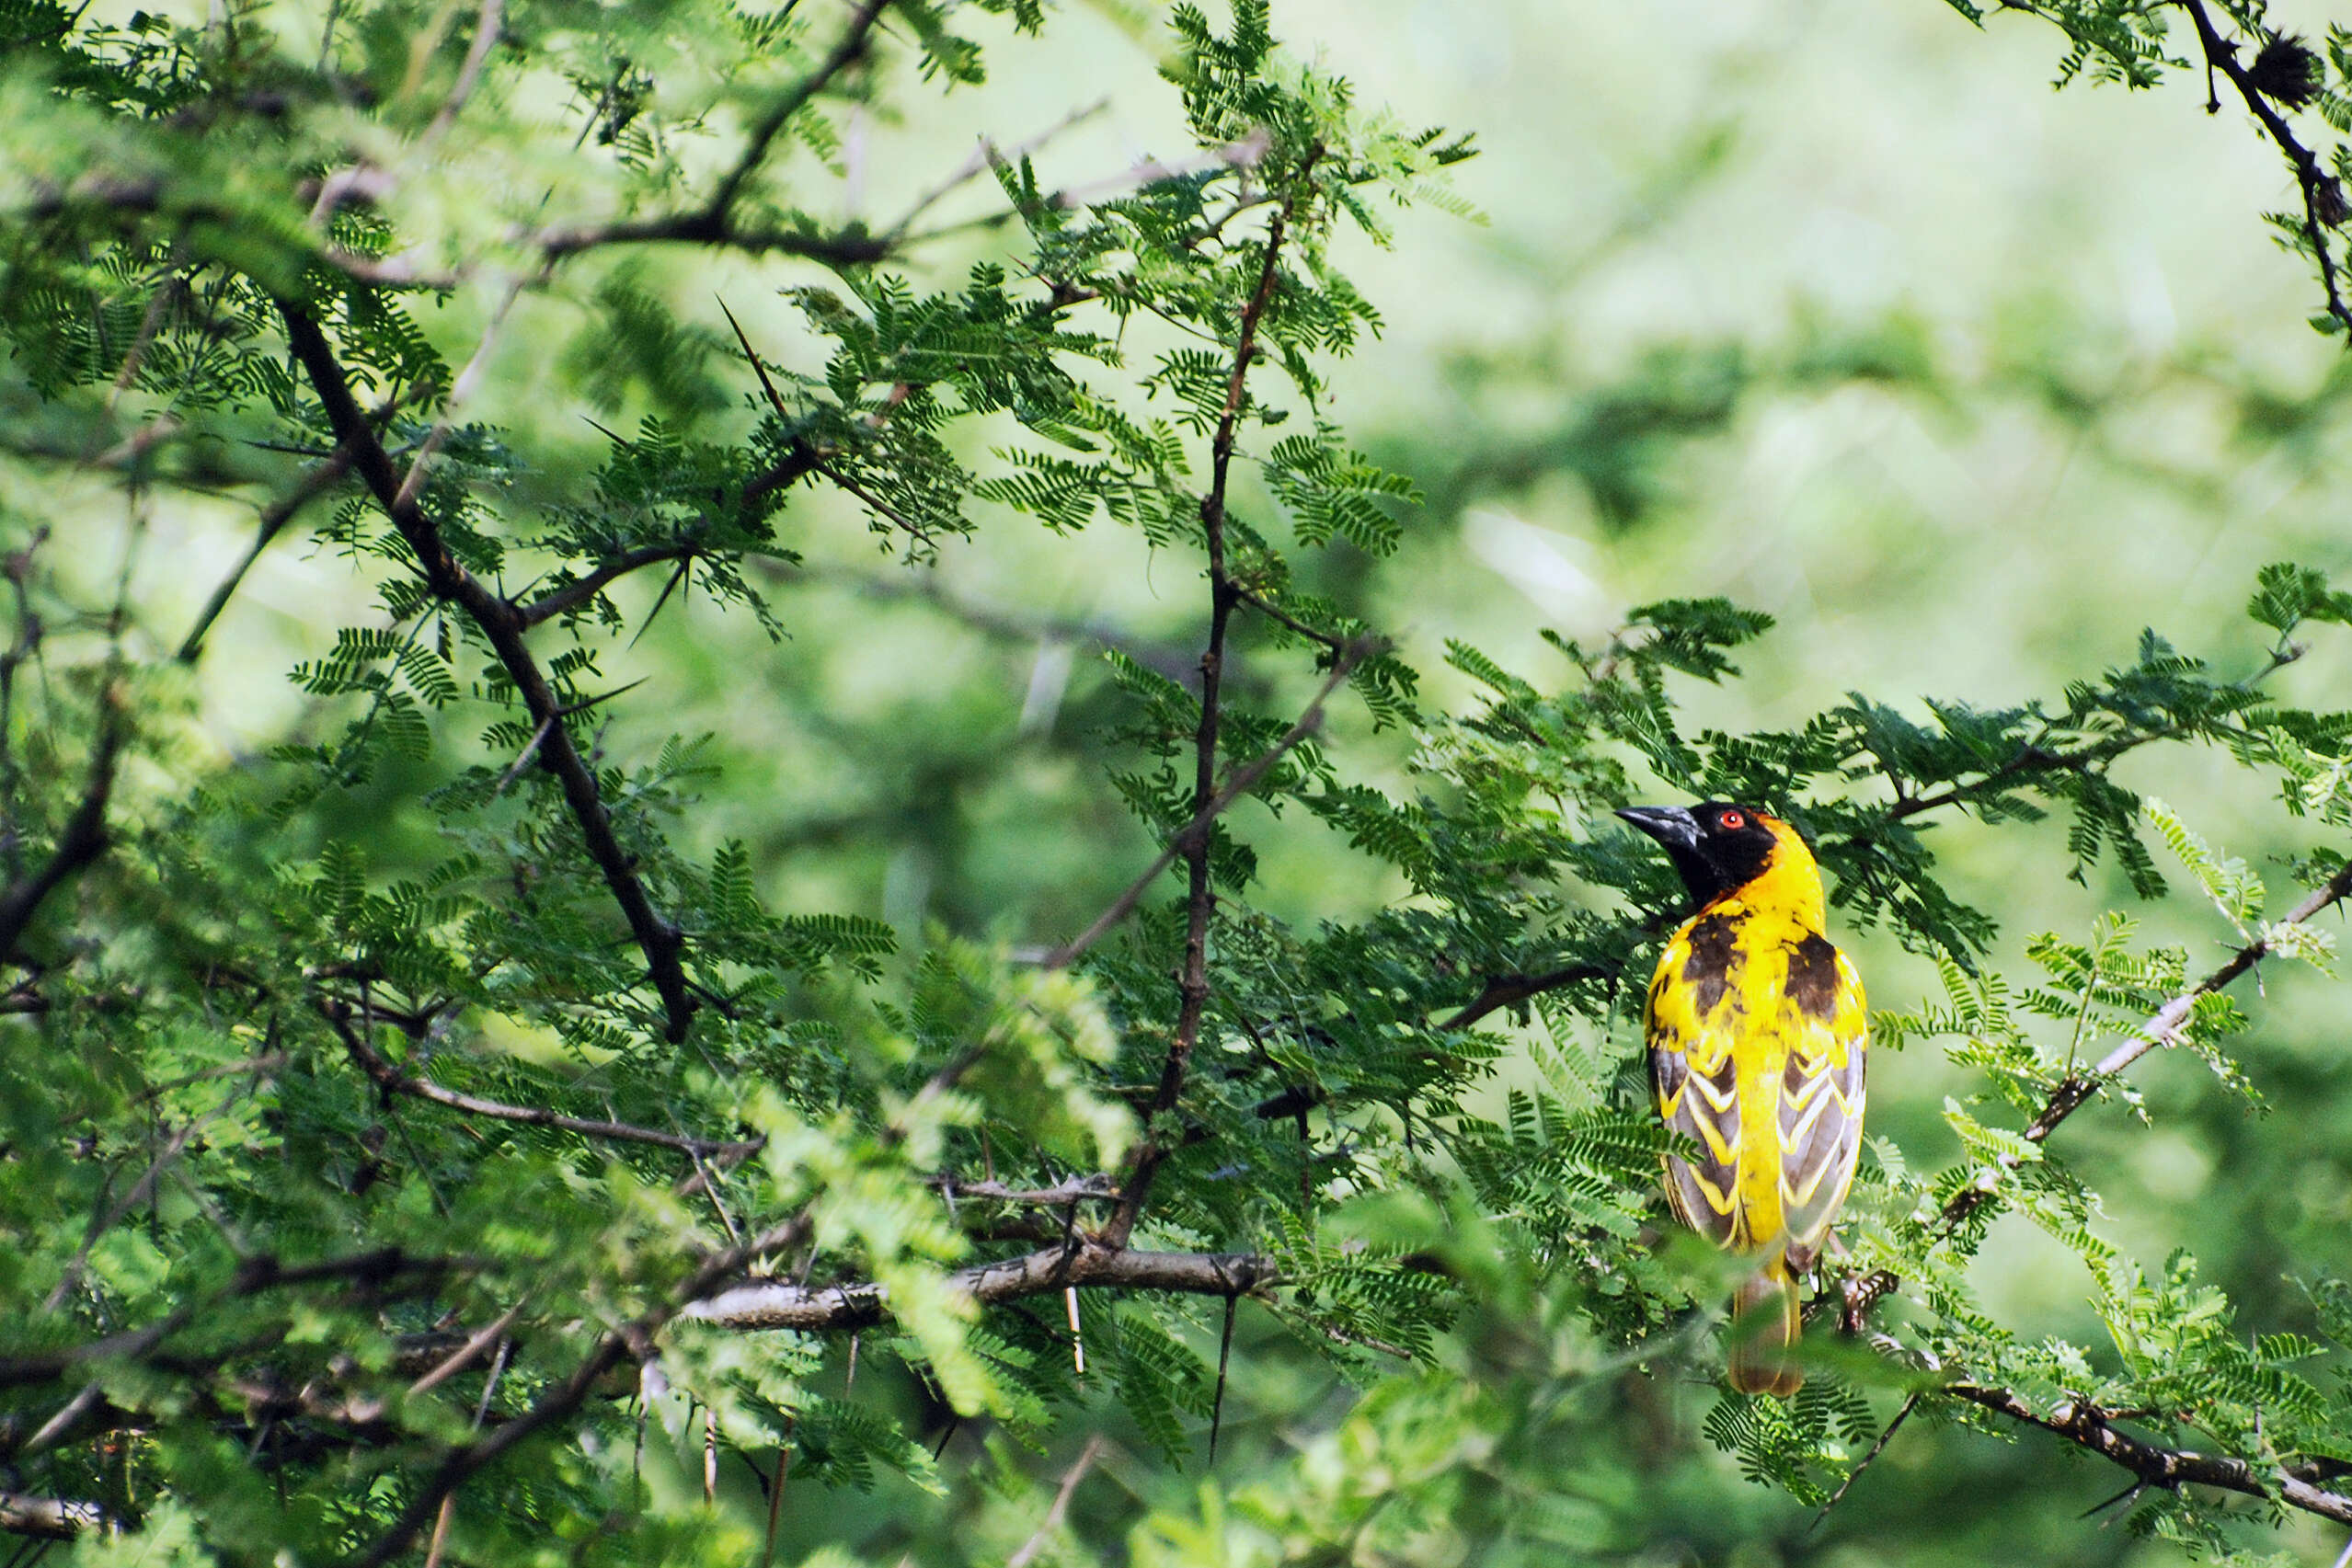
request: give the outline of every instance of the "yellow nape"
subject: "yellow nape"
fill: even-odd
[[[1820,932],[1826,921],[1825,896],[1817,862],[1798,832],[1785,822],[1758,814],[1757,820],[1769,829],[1776,843],[1762,870],[1749,881],[1716,897],[1701,913],[1741,909],[1768,916],[1781,916],[1810,931]]]

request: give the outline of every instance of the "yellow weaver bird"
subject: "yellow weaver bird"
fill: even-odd
[[[1814,856],[1792,826],[1747,807],[1712,801],[1694,807],[1634,807],[1617,813],[1664,846],[1698,908],[1668,942],[1646,996],[1645,1032],[1653,1092],[1661,1118],[1698,1147],[1696,1156],[1667,1155],[1665,1188],[1675,1216],[1718,1245],[1761,1260],[1735,1297],[1727,1379],[1740,1392],[1793,1395],[1804,1379],[1790,1353],[1801,1331],[1796,1280],[1820,1253],[1853,1177],[1864,1116],[1867,1025],[1863,988],[1851,964],[1824,936],[1825,898]]]

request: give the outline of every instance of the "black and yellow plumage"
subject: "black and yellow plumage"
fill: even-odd
[[[1719,1245],[1760,1259],[1759,1272],[1736,1294],[1728,1379],[1739,1391],[1794,1394],[1803,1379],[1790,1353],[1800,1330],[1795,1281],[1818,1255],[1852,1184],[1864,1125],[1867,1024],[1863,987],[1850,962],[1826,939],[1823,889],[1813,854],[1790,825],[1744,807],[1712,801],[1693,808],[1644,807],[1620,813],[1667,848],[1698,908],[1669,939],[1646,997],[1645,1031],[1655,1103],[1667,1125],[1697,1145],[1694,1156],[1668,1155],[1665,1189],[1676,1217]]]

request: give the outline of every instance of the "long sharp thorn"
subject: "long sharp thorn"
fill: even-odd
[[[669,599],[689,572],[693,564],[693,557],[689,555],[681,561],[679,567],[673,573],[637,634],[632,637],[628,646],[633,648],[653,624]]]
[[[768,400],[779,418],[789,424],[792,418],[759,357],[751,345],[743,329],[721,299],[718,303],[736,335],[748,362],[753,370]]]
[[[1233,1333],[1238,1296],[1229,1294],[1226,1298],[1218,1368],[1217,1381],[1212,1407],[1208,1461],[1213,1467],[1217,1454],[1222,1420],[1222,1409],[1227,1387],[1227,1375]]]

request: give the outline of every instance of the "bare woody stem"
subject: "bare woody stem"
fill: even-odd
[[[2352,1523],[2352,1497],[2326,1489],[2291,1469],[2266,1473],[2245,1459],[2166,1448],[2120,1430],[2110,1416],[2085,1402],[2067,1402],[2047,1413],[2036,1410],[2014,1391],[1962,1382],[1945,1386],[1944,1393],[2052,1434],[2106,1459],[2135,1475],[2142,1484],[2172,1490],[2186,1484],[2199,1484],[2277,1502],[2341,1523]]]
[[[606,1374],[633,1356],[648,1354],[655,1335],[679,1314],[709,1295],[757,1256],[803,1242],[810,1228],[804,1215],[732,1248],[708,1255],[663,1301],[605,1333],[568,1376],[549,1385],[529,1410],[489,1434],[453,1447],[384,1532],[345,1563],[347,1568],[379,1568],[401,1556],[437,1518],[442,1503],[476,1474],[543,1430],[573,1415],[594,1393]]]
[[[414,554],[427,585],[436,597],[461,609],[487,639],[534,721],[545,728],[540,761],[557,779],[588,853],[602,876],[647,962],[649,979],[664,1003],[666,1037],[673,1043],[683,1039],[696,1006],[681,965],[682,933],[654,910],[630,856],[618,841],[594,775],[562,721],[564,706],[523,640],[527,624],[518,608],[477,580],[453,555],[416,497],[402,495],[401,475],[360,408],[328,343],[316,323],[297,306],[282,301],[278,303],[294,354],[319,396],[338,443],[351,450],[353,466]]]
[[[532,1437],[572,1415],[595,1394],[608,1374],[630,1359],[649,1354],[658,1333],[672,1321],[688,1318],[740,1331],[790,1329],[804,1333],[848,1332],[887,1322],[893,1308],[885,1288],[867,1283],[820,1286],[756,1281],[724,1288],[754,1257],[801,1244],[809,1231],[804,1216],[706,1258],[663,1302],[604,1334],[569,1374],[550,1385],[529,1410],[483,1435],[451,1448],[385,1532],[346,1562],[345,1568],[382,1568],[409,1550],[440,1516],[442,1503],[476,1475]],[[1273,1259],[1252,1253],[1182,1253],[1126,1251],[1083,1240],[962,1270],[951,1278],[952,1288],[981,1304],[996,1304],[1076,1288],[1139,1289],[1232,1298],[1264,1291],[1279,1281]],[[0,1531],[67,1539],[106,1522],[95,1505],[54,1504],[0,1492]],[[89,1356],[125,1354],[126,1347],[112,1340],[88,1349]],[[458,1347],[457,1364],[482,1348],[471,1339]]]
[[[49,858],[0,893],[0,959],[11,955],[42,903],[60,887],[98,859],[108,847],[106,816],[127,722],[113,680],[109,677],[99,693],[96,738],[82,797],[63,829]]]
[[[605,244],[664,241],[731,245],[750,249],[800,255],[838,264],[871,263],[889,253],[885,241],[855,233],[834,235],[785,232],[745,234],[733,227],[733,211],[745,187],[763,165],[777,137],[796,115],[867,52],[875,26],[889,0],[862,0],[843,36],[820,65],[773,101],[751,128],[742,150],[703,207],[670,216],[570,229],[550,229],[537,235],[537,242],[551,261]]]

